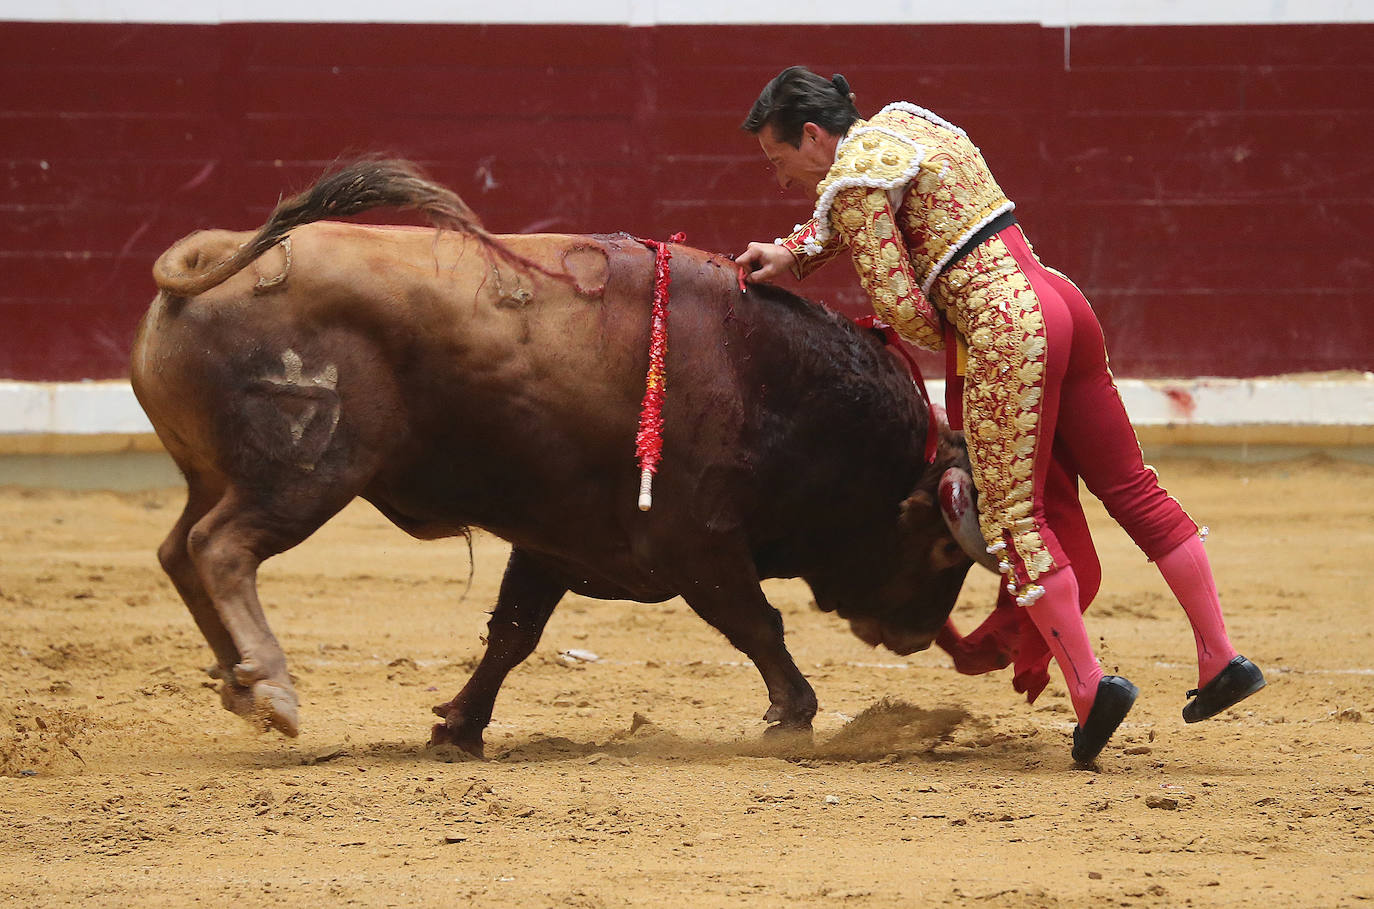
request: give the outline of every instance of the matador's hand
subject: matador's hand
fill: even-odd
[[[744,271],[746,280],[752,283],[771,283],[791,271],[795,260],[792,252],[779,245],[770,243],[750,242],[745,252],[736,257],[735,261]]]

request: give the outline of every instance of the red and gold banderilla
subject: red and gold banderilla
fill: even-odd
[[[665,368],[671,256],[667,243],[650,240],[639,241],[655,251],[655,278],[652,309],[649,362],[638,430],[636,437],[636,450],[641,472],[638,506],[641,511],[648,511],[652,506],[652,480],[662,456],[663,406],[666,389],[666,375]],[[669,238],[671,243],[681,243],[685,241],[684,233],[678,233]]]

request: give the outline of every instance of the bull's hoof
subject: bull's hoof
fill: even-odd
[[[788,706],[773,703],[762,717],[766,723],[772,724],[772,728],[788,728],[805,730],[809,732],[812,720],[817,712],[817,707],[814,697],[798,705]]]
[[[447,723],[439,723],[432,727],[429,745],[432,748],[443,748],[447,747],[456,748],[470,756],[479,759],[485,759],[484,742],[480,731],[474,735],[470,733],[463,733],[450,727]]]
[[[297,697],[293,690],[272,682],[260,681],[253,685],[254,714],[252,720],[264,729],[275,729],[287,737],[296,738],[299,733],[298,704]]]
[[[220,687],[221,702],[225,708],[242,717],[261,732],[275,729],[289,737],[296,738],[299,732],[298,703],[294,690],[279,683],[259,681],[248,687],[226,681]]]
[[[776,724],[766,727],[763,734],[765,738],[773,742],[782,742],[795,741],[803,743],[810,743],[813,739],[813,730],[811,724],[808,722],[804,724]]]
[[[478,722],[465,715],[463,707],[459,704],[460,698],[456,698],[448,702],[434,706],[431,711],[445,722],[432,726],[430,746],[454,746],[477,758],[485,758],[483,734],[487,722]]]
[[[242,717],[248,717],[253,711],[253,696],[250,688],[237,685],[223,676],[218,676],[226,680],[219,687],[218,691],[222,706],[227,710]]]
[[[811,724],[801,725],[776,724],[768,727],[764,731],[758,746],[763,754],[784,759],[792,759],[806,757],[814,754],[815,744]]]

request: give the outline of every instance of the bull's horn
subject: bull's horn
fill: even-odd
[[[940,480],[938,492],[941,512],[954,539],[971,559],[991,571],[997,572],[997,560],[989,553],[980,529],[978,515],[974,502],[974,485],[969,472],[957,467],[951,467],[945,471]]]
[[[939,427],[944,430],[950,430],[948,416],[946,410],[943,406],[932,402],[929,406],[930,413],[935,419]]]

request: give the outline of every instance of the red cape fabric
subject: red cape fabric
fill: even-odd
[[[1013,597],[1002,588],[995,608],[980,625],[966,636],[960,635],[952,621],[947,622],[936,643],[949,653],[958,672],[973,675],[994,671],[1013,665],[1012,686],[1017,693],[1025,693],[1028,703],[1033,703],[1049,683],[1048,667],[1052,655],[1025,610],[1016,605]],[[1080,609],[1087,604],[1080,601]]]

